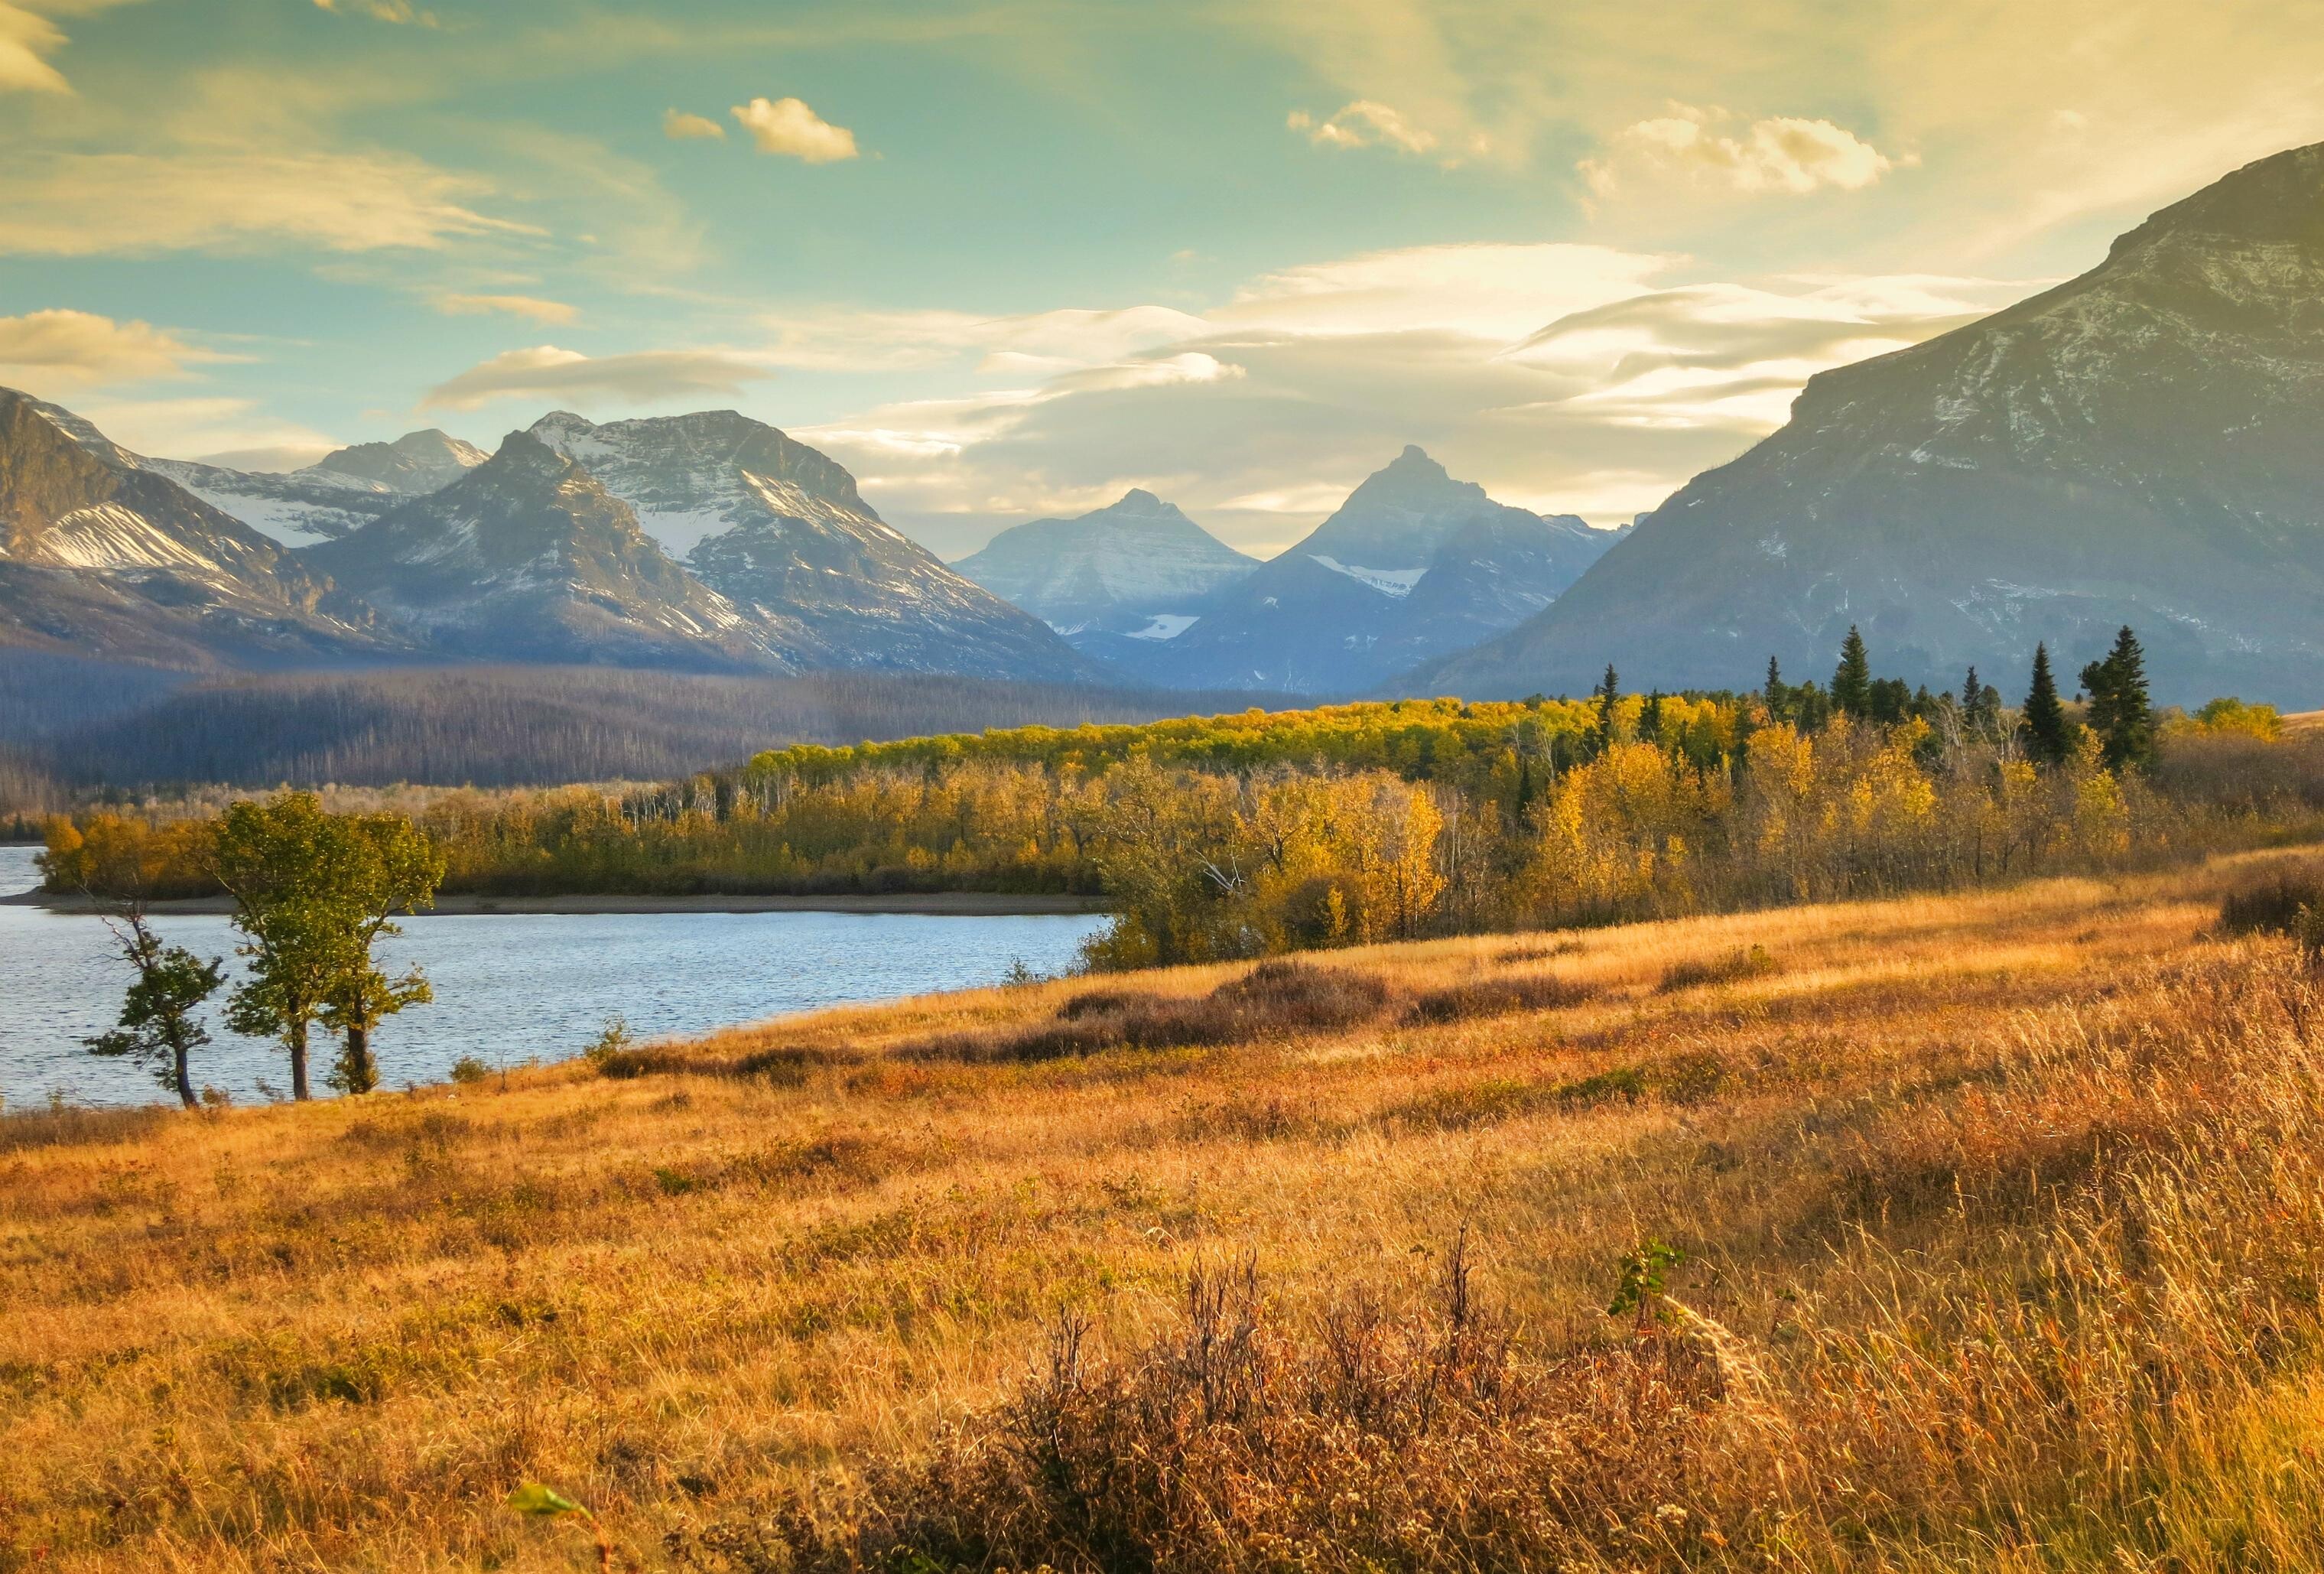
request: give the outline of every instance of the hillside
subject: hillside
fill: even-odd
[[[1714,685],[1775,655],[1794,673],[1821,672],[1851,624],[1913,681],[1953,686],[1967,664],[2023,671],[2038,640],[2073,673],[2127,623],[2144,631],[2158,699],[2185,703],[2226,691],[2305,708],[2324,682],[2324,144],[2263,159],[2156,215],[2116,241],[2103,264],[2068,283],[1924,344],[1811,378],[1784,427],[1737,460],[1692,480],[1550,608],[1508,635],[1403,679],[1403,692],[1489,696],[1585,691],[1610,661],[1628,681],[1671,690]]]
[[[1101,632],[1117,637],[1153,637],[1157,620],[1182,620],[1199,612],[1209,595],[1254,571],[1259,561],[1228,547],[1172,505],[1142,489],[1131,489],[1113,504],[1073,518],[1040,519],[1003,530],[977,552],[952,565],[959,573],[1075,637]]]
[[[26,760],[79,787],[188,783],[387,785],[402,782],[504,786],[672,778],[736,763],[775,744],[850,745],[967,728],[1135,724],[1177,713],[1198,696],[927,675],[851,672],[755,677],[568,667],[482,666],[390,669],[367,672],[227,676],[188,686],[184,675],[55,662],[13,666],[0,652],[0,745],[19,745]]]
[[[610,1079],[577,1063],[401,1096],[210,1114],[19,1116],[0,1125],[12,1241],[0,1270],[0,1498],[9,1556],[88,1571],[180,1567],[573,1568],[587,1555],[573,1527],[524,1525],[502,1503],[519,1481],[542,1479],[597,1510],[622,1555],[668,1569],[1134,1566],[1176,1571],[1305,1568],[2318,1568],[2317,1279],[2324,1273],[2324,1111],[2305,1027],[2324,1004],[2286,943],[2205,939],[2227,869],[1364,951],[1253,980],[1246,965],[1010,989],[783,1022],[614,1063]],[[1151,1046],[1074,1051],[1135,1020]]]

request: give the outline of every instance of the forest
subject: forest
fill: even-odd
[[[871,893],[951,890],[1102,894],[1117,916],[1088,956],[1101,968],[1204,961],[1444,934],[1565,926],[1962,885],[2052,871],[2124,868],[2324,830],[2324,738],[2284,730],[2273,710],[2222,699],[2190,715],[2153,709],[2135,638],[2126,629],[2114,654],[2082,673],[2083,699],[2063,700],[2043,653],[2018,708],[1971,672],[1958,693],[1932,694],[1872,677],[1869,654],[1852,633],[1830,684],[1789,684],[1773,669],[1754,691],[1670,696],[1623,692],[1613,671],[1589,700],[1397,701],[1072,727],[1028,727],[845,746],[795,745],[755,755],[742,767],[641,789],[426,795],[409,812],[444,860],[443,891],[481,893]],[[75,887],[75,851],[93,831],[148,838],[154,895],[214,893],[208,816],[105,811],[51,822],[51,884]]]

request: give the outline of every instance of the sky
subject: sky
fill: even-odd
[[[1922,340],[2096,264],[2114,234],[2246,161],[2324,137],[2324,0],[693,0],[674,4],[463,0],[0,0],[0,382],[72,405],[139,452],[287,468],[341,445],[436,425],[487,447],[554,407],[603,420],[729,406],[779,426],[846,463],[882,515],[950,558],[1024,518],[1081,513],[1143,486],[1246,551],[1280,551],[1411,441],[1508,503],[1622,522],[1775,428],[1812,372]]]

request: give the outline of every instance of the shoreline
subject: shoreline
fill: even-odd
[[[409,916],[417,921],[440,916],[555,914],[577,915],[793,912],[944,916],[1019,916],[1099,915],[1108,911],[1101,898],[1068,895],[948,892],[808,896],[754,894],[575,894],[543,896],[493,896],[462,893],[439,897],[435,907]],[[89,913],[97,904],[85,897],[35,892],[0,898],[0,907],[32,907],[60,913]],[[158,901],[147,904],[152,914],[228,914],[234,910],[231,899],[222,896]]]

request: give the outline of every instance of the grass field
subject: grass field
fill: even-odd
[[[2222,889],[2271,856],[2167,875],[1334,953],[1250,977],[1244,966],[1036,985],[785,1021],[590,1067],[554,1067],[458,1089],[213,1114],[17,1117],[0,1134],[0,1569],[558,1569],[591,1565],[586,1536],[503,1508],[518,1482],[540,1479],[599,1510],[623,1566],[759,1572],[795,1568],[1534,1569],[2324,1569],[2324,997],[2287,941],[2209,938]]]

